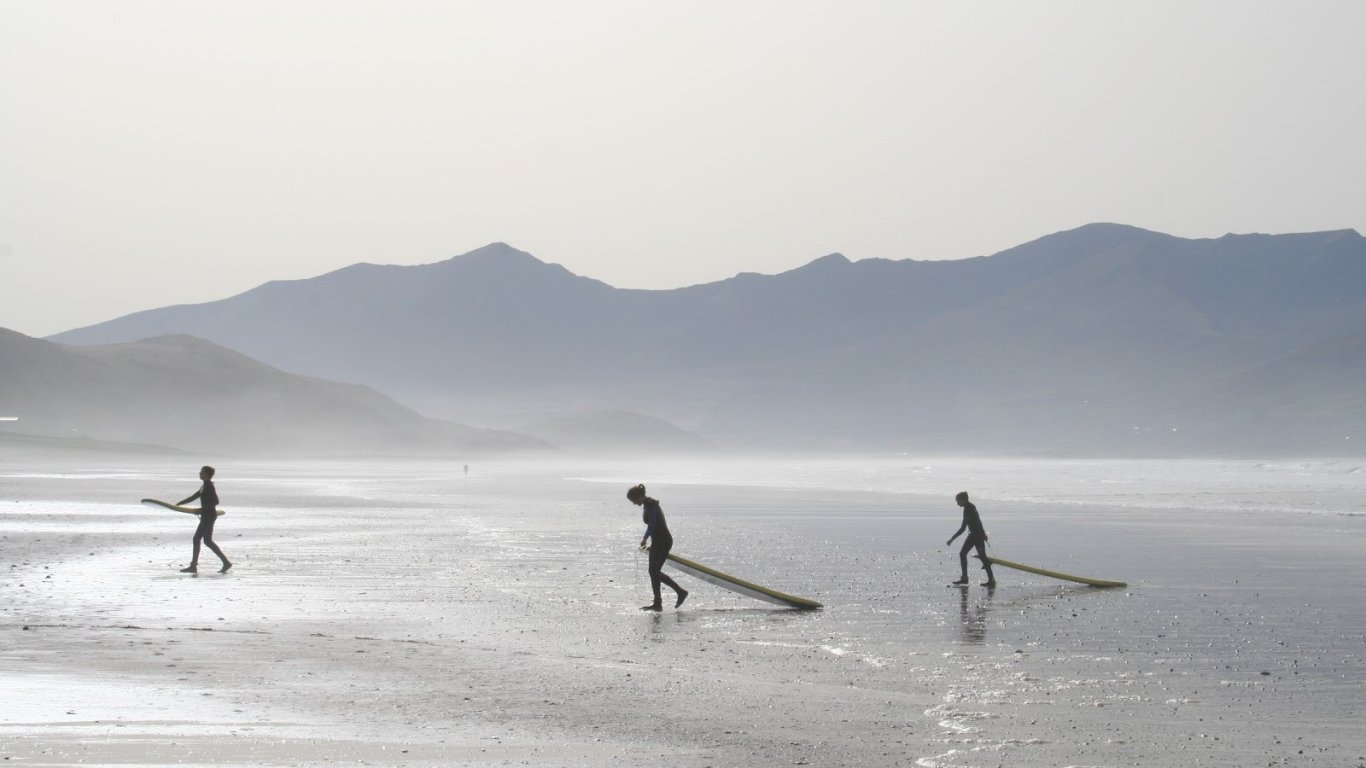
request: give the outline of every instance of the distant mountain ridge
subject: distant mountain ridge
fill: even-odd
[[[473,428],[426,418],[365,387],[288,374],[198,338],[187,336],[162,336],[131,343],[75,348],[35,339],[0,328],[0,414],[20,417],[18,421],[5,423],[3,433],[65,439],[69,447],[113,441],[146,446],[164,446],[210,454],[301,455],[481,455],[549,450],[549,445],[530,437]],[[61,443],[24,437],[31,445],[61,448]]]
[[[616,289],[499,243],[438,263],[415,267],[356,265],[309,280],[271,283],[223,301],[147,311],[52,337],[69,344],[111,343],[170,333],[200,336],[286,370],[375,387],[428,414],[482,425],[511,426],[589,411],[626,410],[650,414],[732,446],[1102,454],[1350,450],[1366,439],[1362,411],[1346,407],[1366,396],[1366,385],[1331,373],[1341,361],[1312,349],[1335,349],[1349,358],[1362,353],[1349,339],[1366,334],[1366,241],[1355,231],[1185,239],[1117,224],[1093,224],[1036,240],[991,256],[954,261],[849,260],[835,253],[779,275],[740,274],[728,280],[666,291]],[[1237,405],[1221,394],[1238,389]]]

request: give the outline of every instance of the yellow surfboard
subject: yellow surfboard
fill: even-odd
[[[167,502],[155,499],[145,498],[140,501],[146,504],[160,506],[172,510],[188,514],[199,515],[201,511],[200,509],[180,506]],[[222,515],[226,512],[221,509],[217,509],[217,515]]]
[[[667,557],[666,564],[690,575],[739,594],[791,608],[810,610],[822,608],[822,604],[814,600],[791,595],[747,581],[681,556],[670,553]]]
[[[992,556],[985,559],[992,564],[1054,578],[1076,582],[1092,586],[1110,588],[1127,586],[1127,582],[1089,578],[1052,570],[1026,565]]]

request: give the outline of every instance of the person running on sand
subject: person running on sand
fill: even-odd
[[[968,584],[968,566],[967,561],[969,551],[975,548],[988,576],[988,581],[981,586],[995,587],[996,583],[990,562],[987,558],[985,545],[988,538],[977,509],[969,500],[968,492],[964,491],[957,494],[955,498],[956,503],[963,509],[963,521],[958,531],[947,541],[945,545],[952,545],[953,541],[966,530],[969,532],[960,550],[961,578],[952,584],[963,585]]]
[[[646,488],[642,483],[628,489],[627,497],[632,503],[643,507],[643,521],[646,526],[646,531],[640,542],[641,549],[645,549],[649,540],[649,572],[654,599],[653,603],[642,607],[642,611],[662,611],[661,583],[666,584],[676,592],[676,608],[681,606],[689,593],[678,585],[672,578],[661,571],[673,542],[665,517],[658,501],[646,495]]]
[[[196,499],[200,500],[199,522],[193,540],[192,561],[188,567],[181,569],[181,573],[197,573],[197,566],[202,542],[223,561],[219,573],[225,573],[233,566],[213,540],[214,526],[218,515],[217,506],[219,499],[212,478],[215,473],[214,467],[203,466],[199,474],[203,484],[198,491],[177,505],[184,505]]]

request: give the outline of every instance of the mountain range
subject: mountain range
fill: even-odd
[[[203,340],[187,336],[162,336],[126,344],[70,347],[0,329],[0,415],[15,414],[19,420],[0,424],[0,448],[13,447],[27,452],[73,450],[125,453],[192,449],[201,454],[330,455],[481,455],[512,452],[545,453],[551,446],[533,437],[447,423],[421,416],[369,388],[292,375]]]
[[[836,253],[779,275],[743,274],[713,283],[662,291],[616,289],[500,243],[421,267],[359,264],[307,280],[273,282],[219,302],[155,309],[55,335],[61,345],[109,345],[168,335],[196,336],[291,373],[371,387],[430,417],[500,428],[571,421],[593,412],[649,414],[733,448],[1107,455],[1361,453],[1366,427],[1366,241],[1355,231],[1185,239],[1117,224],[1095,224],[1045,237],[994,255],[956,261],[850,260]]]

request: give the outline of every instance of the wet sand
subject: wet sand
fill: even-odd
[[[676,473],[650,490],[664,502],[679,552],[770,586],[824,601],[823,612],[782,611],[694,582],[685,608],[649,616],[636,608],[648,600],[638,513],[623,497],[627,479],[651,482],[643,465],[477,467],[468,479],[454,465],[373,463],[221,467],[217,482],[225,510],[216,538],[236,567],[220,576],[206,551],[199,576],[183,575],[194,518],[131,503],[144,496],[181,499],[195,489],[194,466],[82,462],[68,467],[0,465],[0,680],[0,757],[15,765],[904,765],[909,766],[1366,765],[1366,740],[1357,731],[1366,703],[1362,551],[1366,520],[1355,515],[1263,514],[1169,507],[1078,508],[1070,503],[978,501],[1001,556],[1100,577],[1128,579],[1128,590],[1096,590],[1002,569],[997,590],[945,587],[957,575],[956,552],[942,545],[959,523],[950,498],[822,487],[820,466],[810,467],[808,487],[713,485],[714,467]]]

